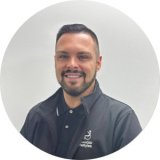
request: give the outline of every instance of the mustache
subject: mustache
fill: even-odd
[[[79,73],[80,75],[85,77],[86,76],[85,72],[77,70],[72,70],[69,69],[62,71],[61,76],[63,76],[67,73]]]

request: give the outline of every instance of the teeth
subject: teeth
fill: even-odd
[[[79,78],[83,75],[65,75],[65,77],[72,78]]]
[[[66,77],[71,78],[79,78],[80,76],[69,75]]]

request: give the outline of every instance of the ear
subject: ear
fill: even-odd
[[[102,62],[102,56],[99,56],[97,59],[97,71],[100,70]]]

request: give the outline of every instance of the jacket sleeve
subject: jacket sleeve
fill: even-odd
[[[33,141],[35,134],[37,128],[39,123],[40,119],[39,115],[32,109],[31,110],[28,114],[22,128],[20,132],[23,136],[24,137],[29,141],[32,143],[33,143]]]
[[[137,117],[134,111],[132,110],[127,110],[127,112],[126,110],[124,114],[119,117],[116,123],[115,128],[113,142],[113,151],[116,151],[123,147],[133,140],[141,131],[142,129],[139,122]]]
[[[24,137],[31,143],[40,149],[48,153],[53,154],[55,151],[57,141],[56,138],[57,137],[54,131],[55,130],[51,130],[48,124],[35,110],[31,110],[28,114],[24,124],[20,132],[23,136]]]

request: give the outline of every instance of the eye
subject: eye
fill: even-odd
[[[85,61],[90,59],[90,55],[86,54],[80,54],[82,55],[78,55],[78,59],[82,61]]]
[[[69,59],[69,56],[66,54],[59,54],[55,57],[57,57],[57,60],[64,61]]]

